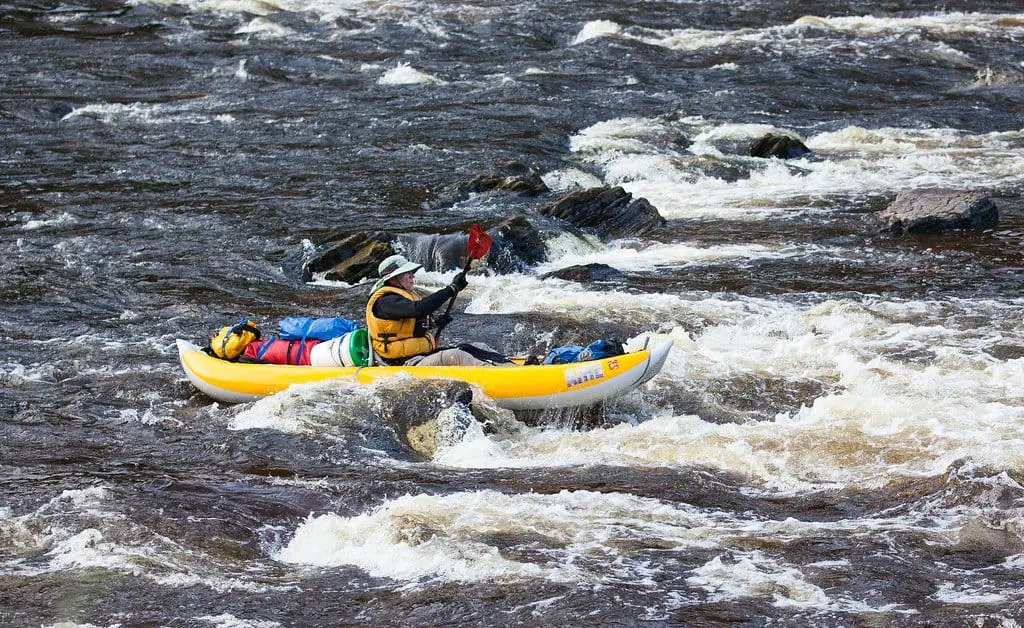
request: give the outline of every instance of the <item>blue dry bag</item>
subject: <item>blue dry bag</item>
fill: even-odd
[[[599,339],[584,347],[577,345],[567,345],[553,349],[544,358],[543,364],[561,364],[602,359],[624,354],[622,344],[615,340]]]
[[[597,360],[624,354],[624,349],[621,343],[616,340],[603,339],[599,339],[586,346],[578,355],[576,361],[580,361]]]
[[[342,318],[287,317],[280,321],[278,328],[278,335],[281,339],[290,340],[299,340],[314,339],[323,341],[335,338],[358,329],[357,322]]]
[[[580,353],[584,347],[577,345],[566,345],[564,346],[555,348],[548,352],[543,361],[544,364],[562,364],[575,362]]]

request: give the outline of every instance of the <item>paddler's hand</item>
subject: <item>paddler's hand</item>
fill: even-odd
[[[465,272],[461,272],[455,276],[452,282],[449,287],[452,289],[454,294],[458,294],[462,290],[467,287],[468,283],[465,276]]]
[[[451,314],[442,314],[435,319],[436,334],[439,334],[452,320]]]

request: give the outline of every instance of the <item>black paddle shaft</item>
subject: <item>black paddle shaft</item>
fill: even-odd
[[[446,316],[451,312],[458,293],[456,292],[451,298],[445,311]],[[467,274],[470,268],[470,266],[473,260],[472,258],[468,258],[463,271],[463,275]]]

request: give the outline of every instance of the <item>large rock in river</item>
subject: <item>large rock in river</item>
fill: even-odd
[[[357,232],[348,235],[339,240],[322,245],[313,256],[302,264],[301,278],[305,282],[310,282],[317,275],[322,275],[325,279],[350,283],[357,283],[364,278],[376,276],[378,264],[389,256],[395,254],[396,235],[385,232]]]
[[[889,206],[875,215],[885,224],[886,229],[895,233],[911,233],[915,234],[934,233],[956,229],[974,229],[992,226],[998,222],[998,210],[992,199],[986,193],[950,189],[932,188],[901,191]]]
[[[540,276],[541,280],[549,278],[556,278],[580,283],[603,282],[609,282],[624,279],[624,275],[615,268],[605,264],[595,263],[571,266],[546,273]]]
[[[748,151],[749,155],[755,157],[789,159],[799,158],[812,152],[800,139],[786,135],[769,133],[752,143]]]
[[[601,238],[622,238],[642,235],[665,225],[665,220],[654,206],[643,198],[635,199],[621,187],[596,187],[587,189],[574,191],[564,195],[540,210],[541,214],[561,219],[577,227],[594,234]]]

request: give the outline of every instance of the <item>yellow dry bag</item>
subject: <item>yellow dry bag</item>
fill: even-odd
[[[210,340],[210,349],[217,357],[229,360],[236,360],[251,342],[260,338],[260,333],[256,325],[248,319],[242,319],[238,324],[220,329]]]

